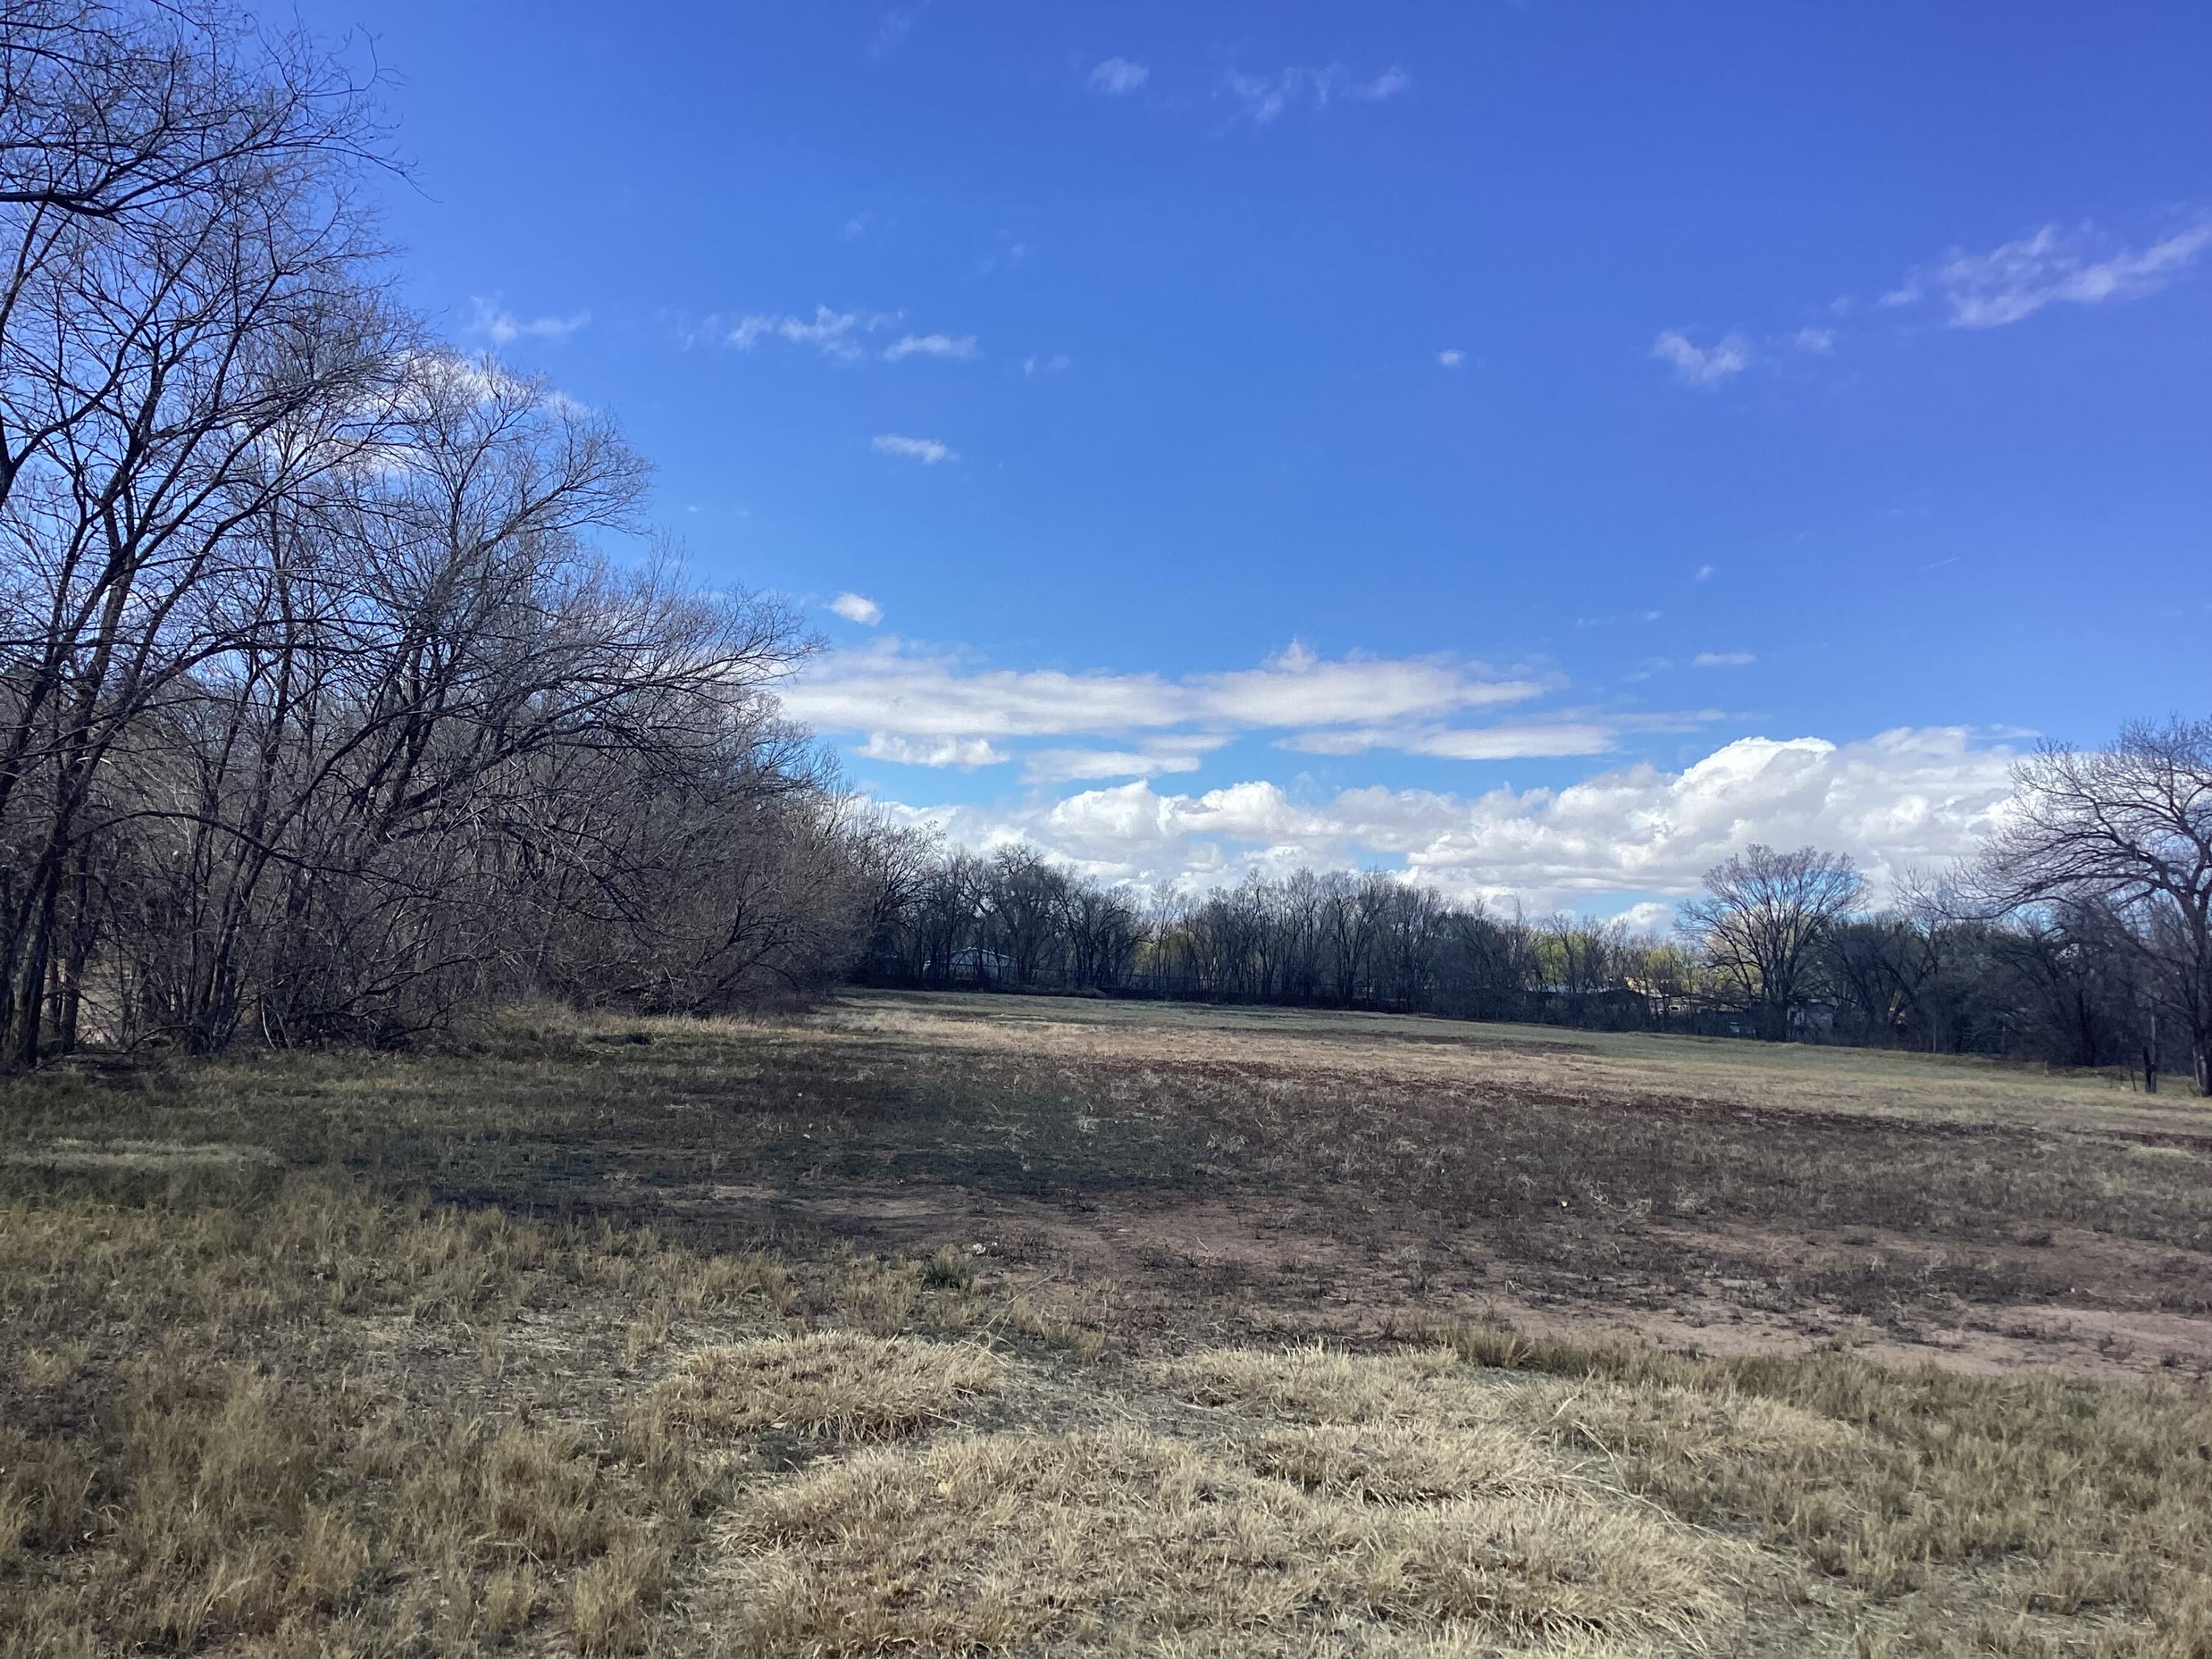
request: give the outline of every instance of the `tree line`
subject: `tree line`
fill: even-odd
[[[2201,1093],[2212,1090],[2212,720],[2130,726],[2107,750],[2045,747],[2020,766],[2011,815],[1977,859],[1876,908],[1850,858],[1753,846],[1715,866],[1668,933],[1566,915],[1533,918],[1445,896],[1389,872],[1254,874],[1231,889],[1148,896],[1085,878],[1018,844],[985,857],[911,837],[877,844],[872,920],[860,975],[880,983],[1054,990],[1427,1013],[1479,1019],[1814,1041],[2031,1059],[2071,1067],[2130,1066],[2154,1089],[2161,1071],[2185,1068]]]
[[[774,602],[700,592],[666,556],[610,560],[597,544],[638,533],[646,468],[605,417],[440,341],[392,299],[392,267],[361,200],[367,173],[386,163],[368,85],[302,33],[268,33],[222,5],[0,0],[0,1065],[20,1066],[90,1040],[218,1048],[247,1030],[270,1042],[402,1038],[467,1004],[524,992],[681,1010],[830,981],[849,963],[863,909],[854,819],[817,751],[780,719],[771,688],[805,648],[793,619]]]

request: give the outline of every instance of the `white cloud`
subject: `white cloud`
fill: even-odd
[[[868,49],[871,58],[882,58],[897,51],[911,34],[918,23],[927,0],[921,0],[921,3],[893,8],[883,13],[871,36]]]
[[[1751,349],[1741,334],[1729,333],[1711,347],[1700,348],[1680,330],[1662,331],[1655,339],[1650,355],[1673,366],[1685,383],[1703,387],[1712,386],[1749,367]]]
[[[1188,773],[1199,769],[1205,756],[1228,742],[1227,736],[1216,734],[1179,734],[1156,738],[1137,750],[1059,748],[1037,750],[1028,757],[1023,774],[1026,781],[1045,783]]]
[[[1442,350],[1437,353],[1437,361],[1442,366],[1449,368],[1460,367],[1465,360],[1464,350],[1454,348]]]
[[[1701,652],[1692,658],[1692,666],[1705,669],[1750,665],[1757,660],[1754,653],[1744,651]]]
[[[889,327],[897,320],[893,314],[839,312],[818,304],[811,319],[787,314],[747,314],[719,332],[723,343],[747,351],[765,338],[800,345],[811,345],[828,356],[849,362],[865,354],[859,337]],[[717,319],[709,319],[709,328],[714,328]]]
[[[931,768],[951,768],[964,770],[1003,763],[1012,757],[983,738],[951,737],[920,740],[884,732],[872,732],[858,753],[870,760]]]
[[[1478,727],[1415,726],[1402,728],[1366,726],[1304,732],[1284,740],[1280,746],[1310,754],[1342,756],[1382,749],[1443,758],[1478,761],[1592,756],[1614,749],[1620,728],[1602,721],[1539,720]]]
[[[1717,572],[1717,567],[1711,563],[1706,563],[1699,566],[1695,574],[1695,579],[1701,582],[1711,580]]]
[[[970,359],[977,355],[977,338],[974,336],[952,337],[940,331],[924,335],[907,334],[886,348],[883,354],[885,360],[896,362],[908,356],[921,356],[956,359]]]
[[[1411,76],[1396,65],[1368,80],[1357,79],[1337,64],[1318,68],[1290,66],[1270,74],[1249,75],[1231,70],[1224,78],[1224,87],[1241,105],[1241,113],[1260,125],[1271,123],[1291,107],[1304,104],[1317,111],[1325,109],[1334,100],[1345,98],[1372,102],[1393,97],[1411,86]]]
[[[1816,355],[1830,355],[1833,350],[1836,337],[1835,330],[1824,327],[1807,326],[1799,329],[1792,337],[1798,349]]]
[[[858,593],[848,591],[839,593],[830,601],[828,608],[841,617],[860,625],[873,627],[881,623],[883,612],[879,604]]]
[[[532,319],[519,318],[501,304],[496,297],[472,296],[472,312],[469,331],[498,346],[525,338],[546,340],[556,343],[563,343],[589,323],[592,315],[588,310],[565,316],[542,316]]]
[[[1448,716],[1527,702],[1543,694],[1549,683],[1528,673],[1501,675],[1482,665],[1446,658],[1322,658],[1297,643],[1257,668],[1184,676],[972,669],[954,658],[912,653],[894,639],[861,649],[831,653],[796,676],[781,692],[789,714],[826,733],[885,731],[919,736],[981,734],[995,738],[1140,733],[1188,727],[1218,732],[1438,721]]]
[[[876,435],[872,441],[872,448],[878,453],[896,458],[916,459],[927,466],[958,459],[957,453],[942,441],[933,439],[917,438],[895,434]]]
[[[1102,61],[1093,70],[1089,77],[1089,84],[1094,89],[1110,95],[1121,96],[1134,93],[1147,82],[1151,71],[1146,65],[1120,57],[1113,57]]]
[[[1339,867],[1394,858],[1413,876],[1458,896],[1517,901],[1539,915],[1564,906],[1599,909],[1604,895],[1674,898],[1695,892],[1703,872],[1753,840],[1785,848],[1810,843],[1854,855],[1881,891],[1908,869],[1934,867],[1972,851],[2010,795],[2009,751],[1975,745],[1962,728],[1898,729],[1858,743],[1744,738],[1676,773],[1640,764],[1600,774],[1561,789],[1495,790],[1472,797],[1414,790],[1354,789],[1308,802],[1272,782],[1247,781],[1196,794],[1160,793],[1141,781],[1015,810],[972,806],[897,810],[940,824],[954,839],[978,847],[1023,839],[1103,878],[1164,886],[1234,881],[1248,868]]]
[[[1955,251],[1935,266],[1914,272],[1903,286],[1881,298],[1885,307],[1905,307],[1933,296],[1948,307],[1950,325],[1972,329],[2013,324],[2053,303],[2094,304],[2146,295],[2171,283],[2212,246],[2212,218],[2204,219],[2139,249],[2116,246],[2092,226],[2069,232],[2051,224],[2027,237],[1976,255]]]
[[[1065,370],[1071,366],[1071,359],[1066,354],[1054,354],[1048,356],[1030,356],[1024,360],[1023,369],[1025,375],[1054,373]]]

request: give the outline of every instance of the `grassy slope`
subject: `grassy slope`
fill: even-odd
[[[1889,1061],[1855,1109],[1826,1073],[1818,1109],[1683,1107],[1766,1090],[1798,1060],[1741,1051],[1742,1073],[1623,1081],[1624,1057],[1564,1081],[1549,1035],[1083,1007],[869,999],[802,1024],[714,1028],[509,1021],[467,1057],[246,1060],[173,1070],[90,1069],[16,1088],[0,1188],[0,1652],[920,1651],[2212,1654],[2212,1406],[2196,1381],[2123,1386],[1886,1370],[1844,1352],[1707,1361],[1629,1346],[1540,1343],[1405,1307],[1406,1340],[1288,1350],[1204,1317],[1128,1325],[1061,1274],[959,1248],[883,1260],[793,1230],[765,1253],[775,1204],[698,1194],[952,1185],[984,1206],[1060,1190],[1076,1206],[1243,1185],[1263,1208],[1306,1204],[1298,1165],[1325,1165],[1329,1193],[1395,1194],[1408,1227],[1431,1210],[1479,1209],[1500,1241],[1561,1227],[1528,1261],[1601,1237],[1551,1190],[1567,1178],[1662,1191],[1694,1173],[1737,1214],[1808,1202],[1809,1170],[1841,1212],[1986,1232],[2070,1217],[2192,1249],[2204,1224],[2202,1164],[2081,1120],[1925,1131],[1907,1113],[1960,1116],[1948,1068]],[[1955,1191],[1960,1145],[1989,1172]],[[1608,1214],[1612,1249],[1643,1224]]]

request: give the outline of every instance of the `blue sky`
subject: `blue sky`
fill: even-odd
[[[2212,600],[2212,8],[2177,4],[1178,4],[445,5],[310,0],[313,25],[371,29],[414,181],[384,191],[410,296],[451,334],[613,414],[658,469],[654,509],[702,580],[780,590],[805,608],[830,646],[790,695],[869,794],[979,844],[1021,835],[1104,875],[1198,882],[1297,862],[1404,866],[1460,892],[1607,913],[1680,894],[1716,856],[1750,838],[1844,847],[1881,875],[1962,851],[2002,803],[2007,757],[2037,733],[2094,742],[2128,716],[2203,708]]]

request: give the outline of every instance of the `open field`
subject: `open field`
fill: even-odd
[[[518,1012],[453,1054],[266,1054],[191,1064],[89,1060],[9,1086],[0,1160],[0,1652],[430,1652],[2212,1655],[2212,1117],[2197,1101],[1984,1064],[1364,1018],[1023,1000],[856,994],[805,1018],[703,1025]]]

